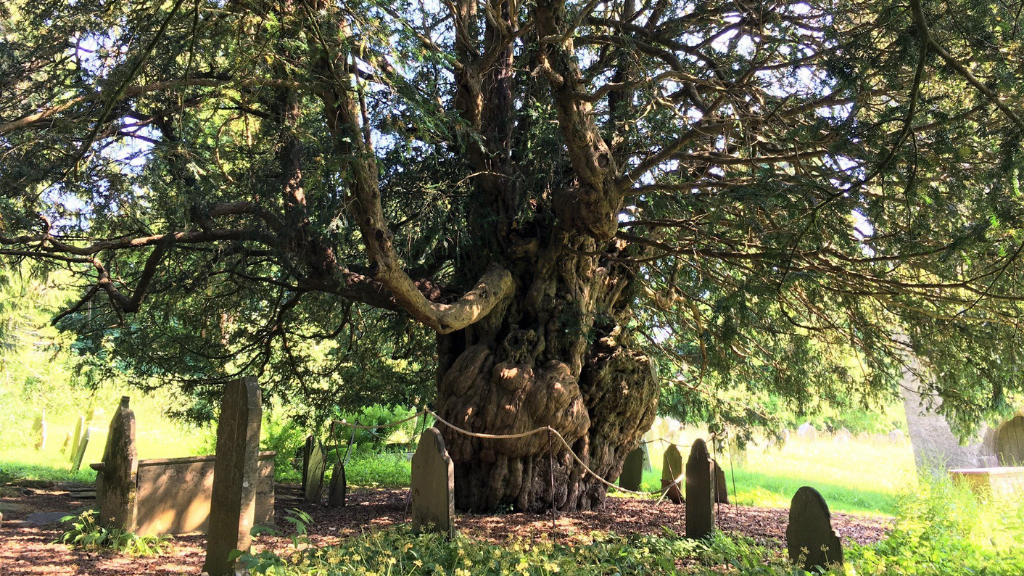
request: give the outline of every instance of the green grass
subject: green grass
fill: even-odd
[[[917,483],[913,455],[909,444],[899,445],[857,440],[842,445],[826,437],[815,443],[791,441],[781,449],[755,445],[747,448],[745,461],[732,463],[724,453],[720,460],[726,475],[727,486],[732,504],[788,508],[795,492],[802,486],[812,486],[822,494],[832,511],[881,515],[895,515],[898,496]],[[643,489],[648,492],[660,489],[661,469],[657,465],[654,470],[644,472]],[[655,464],[661,463],[661,452],[651,451]],[[684,450],[684,461],[688,451]]]
[[[8,480],[16,478],[31,481],[69,481],[92,482],[96,473],[89,468],[89,463],[101,461],[110,420],[122,394],[131,395],[131,406],[136,417],[136,443],[140,458],[167,458],[212,453],[212,429],[186,427],[173,421],[162,414],[168,398],[162,395],[147,396],[138,391],[125,391],[107,387],[102,387],[87,397],[74,399],[78,401],[67,406],[55,405],[52,400],[49,405],[59,409],[47,411],[48,436],[46,447],[41,451],[35,450],[31,425],[37,413],[30,411],[23,413],[21,419],[11,424],[11,430],[5,430],[4,441],[0,446],[0,476]],[[93,428],[83,461],[82,469],[72,476],[69,454],[60,452],[66,436],[73,433],[77,420],[76,407],[85,417],[94,405],[105,410],[92,424]]]

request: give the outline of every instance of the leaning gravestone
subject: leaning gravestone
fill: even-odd
[[[679,504],[683,502],[683,498],[682,493],[679,487],[679,480],[683,473],[683,468],[681,455],[677,447],[672,443],[666,450],[663,457],[662,480],[662,490],[668,489],[666,496],[674,503]]]
[[[323,487],[323,481],[326,468],[326,462],[321,443],[310,435],[306,441],[304,452],[303,471],[303,489],[304,499],[309,502],[319,503]]]
[[[101,525],[110,528],[117,528],[133,533],[136,528],[136,513],[138,458],[135,442],[136,423],[133,411],[129,407],[129,397],[125,396],[121,400],[120,405],[112,418],[102,460],[104,464],[99,485],[101,489],[97,491]]]
[[[804,486],[799,489],[792,500],[789,516],[789,524],[786,531],[788,554],[790,559],[794,564],[806,570],[819,566],[824,568],[830,565],[843,563],[843,552],[839,536],[832,528],[828,506],[822,497],[814,488]]]
[[[640,446],[643,452],[644,457],[643,464],[643,471],[651,471],[653,470],[650,453],[649,444],[646,440],[642,440]]]
[[[431,427],[423,432],[412,460],[411,488],[412,502],[412,525],[414,532],[418,533],[423,530],[430,530],[445,534],[450,538],[454,536],[454,465],[446,450],[443,439],[437,428]]]
[[[74,474],[78,472],[81,466],[87,448],[91,433],[91,428],[85,428],[82,435],[77,444],[72,456],[71,473]]]
[[[87,428],[84,416],[80,415],[77,422],[70,446],[69,459],[73,462],[78,452],[78,447],[84,433],[88,428]]]
[[[717,460],[712,459],[712,472],[714,475],[714,486],[715,502],[727,504],[729,503],[725,472],[723,468],[718,465]]]
[[[36,418],[33,423],[32,429],[37,438],[35,446],[36,451],[45,449],[47,437],[47,423],[45,419],[45,410],[43,410],[41,416]]]
[[[331,479],[328,490],[328,506],[333,507],[343,507],[346,505],[347,485],[343,463],[339,461],[334,466]]]
[[[643,474],[644,452],[642,447],[638,447],[627,455],[622,468],[618,483],[620,487],[626,490],[636,491],[640,489]]]
[[[251,543],[250,531],[254,523],[258,477],[259,442],[262,410],[261,395],[256,379],[251,377],[230,382],[226,385],[217,430],[216,456],[207,537],[206,557],[203,570],[212,576],[228,576],[235,573],[235,562],[229,558],[233,550],[247,551]]]
[[[712,482],[712,462],[704,440],[698,438],[693,445],[686,466],[686,525],[686,537],[691,538],[702,538],[714,531],[714,521],[713,508],[714,494]]]

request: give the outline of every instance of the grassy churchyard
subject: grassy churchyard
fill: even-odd
[[[494,530],[504,521],[500,515],[489,521],[473,515],[459,517],[460,534],[450,542],[431,534],[416,536],[402,523],[381,523],[379,529],[338,530],[339,515],[318,507],[292,508],[278,503],[278,524],[286,527],[281,534],[259,536],[253,552],[241,558],[257,574],[441,574],[460,576],[475,574],[792,574],[782,541],[728,530],[705,541],[689,540],[666,528],[654,534],[603,529],[586,533],[565,524],[580,519],[567,518],[551,531],[547,514],[507,516],[505,522],[519,528]],[[819,490],[833,512],[853,514],[885,525],[885,536],[860,544],[846,541],[846,574],[1019,574],[1024,564],[1024,511],[1019,502],[987,500],[945,480],[918,482],[910,443],[863,438],[842,441],[821,433],[814,442],[793,437],[781,447],[768,441],[754,442],[735,460],[720,454],[734,510],[786,509],[798,487],[809,485]],[[20,419],[15,425],[26,434],[8,435],[0,451],[4,506],[26,501],[17,487],[30,486],[57,491],[93,481],[95,473],[86,466],[74,476],[59,448],[68,424],[48,415],[50,437],[44,451],[25,445],[32,418]],[[165,398],[135,396],[139,457],[150,458],[209,453],[214,445],[210,429],[182,427],[160,414]],[[380,495],[398,494],[394,510],[401,510],[410,478],[410,463],[404,453],[356,448],[345,470],[356,504],[342,510],[354,513]],[[129,552],[150,554],[132,561],[155,571],[164,564],[179,567],[184,573],[202,545],[197,535],[100,551],[96,567],[99,574],[121,573],[110,568],[120,557],[131,558]],[[50,527],[46,541],[28,547],[25,558],[51,552],[58,566],[78,566],[67,545],[53,543],[69,525]],[[643,490],[656,491],[660,486],[661,443],[655,442],[651,451],[655,466],[644,474]],[[263,444],[289,448],[295,443],[280,436],[284,427],[265,419]],[[109,413],[93,425],[102,431],[92,437],[85,464],[100,459]],[[17,538],[11,538],[0,557],[15,574],[51,573],[32,571],[11,559]],[[644,514],[618,504],[637,497],[618,495],[609,501],[608,514]],[[686,426],[672,436],[684,447],[702,431]],[[119,390],[100,390],[96,395],[110,405]],[[279,480],[296,481],[294,469],[280,468]],[[671,504],[661,502],[655,510],[672,512]],[[267,431],[276,431],[279,437],[267,438]]]

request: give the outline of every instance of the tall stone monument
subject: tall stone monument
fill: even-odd
[[[111,421],[103,456],[103,469],[99,472],[97,496],[100,509],[100,521],[103,526],[134,532],[136,528],[138,455],[135,443],[136,423],[133,411],[129,407],[129,397],[124,396]]]
[[[786,531],[787,545],[789,558],[794,564],[806,570],[819,566],[825,568],[833,564],[842,564],[844,560],[842,546],[838,533],[832,528],[830,514],[827,504],[815,489],[806,486],[799,489],[792,500],[789,516],[789,524]]]
[[[662,479],[661,481],[663,490],[668,489],[666,496],[674,503],[679,504],[683,502],[683,498],[682,493],[679,487],[679,480],[683,473],[683,467],[681,455],[677,447],[672,443],[665,451],[663,456]]]
[[[207,551],[203,571],[213,576],[228,576],[235,573],[235,562],[228,559],[233,550],[248,550],[251,543],[250,531],[254,522],[258,474],[257,467],[262,409],[260,391],[256,379],[251,377],[229,382],[225,387],[217,433],[216,453],[210,515],[207,536]]]
[[[693,444],[686,466],[686,512],[685,517],[686,537],[691,538],[702,538],[708,535],[714,530],[715,522],[713,511],[714,499],[714,490],[712,473],[712,461],[704,440],[699,438]]]
[[[454,468],[453,463],[446,450],[442,436],[436,428],[432,427],[423,432],[412,460],[411,490],[412,500],[412,526],[415,533],[427,529],[445,534],[450,538],[455,535],[454,517]]]

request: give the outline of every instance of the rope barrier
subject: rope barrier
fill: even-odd
[[[676,477],[673,482],[659,490],[649,492],[628,490],[604,479],[590,468],[574,451],[569,443],[557,430],[550,426],[539,427],[525,432],[514,434],[494,434],[474,432],[464,429],[449,422],[430,409],[424,409],[409,417],[395,422],[371,426],[350,423],[344,420],[332,420],[332,424],[352,427],[354,429],[375,430],[396,426],[417,418],[424,414],[430,414],[439,422],[455,431],[467,436],[487,440],[507,440],[520,439],[544,432],[554,435],[562,444],[575,462],[579,464],[585,471],[607,487],[622,493],[648,497],[660,494],[659,503],[665,498],[669,491],[678,486],[685,479],[685,472]],[[652,443],[660,441],[669,444],[675,444],[663,438],[659,438],[644,442]],[[710,438],[712,442],[716,435],[712,434]]]

